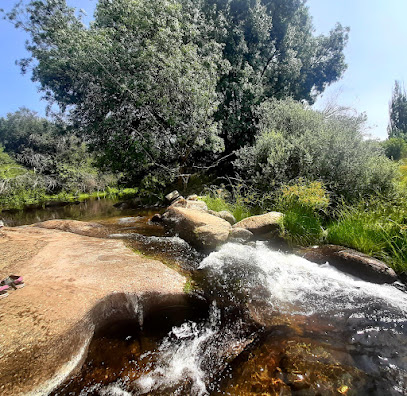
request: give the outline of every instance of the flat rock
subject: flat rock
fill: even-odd
[[[0,301],[0,394],[16,395],[20,394],[47,395],[73,371],[81,365],[87,353],[87,348],[95,330],[107,321],[138,315],[141,300],[150,296],[160,299],[183,294],[185,278],[160,262],[136,255],[120,241],[88,237],[37,226],[29,227],[3,228],[4,235],[0,240],[0,275],[2,279],[12,273],[24,276],[25,288],[11,291],[8,296]],[[79,229],[88,227],[84,223]]]
[[[237,223],[233,225],[233,228],[243,228],[251,232],[256,235],[266,234],[267,233],[277,231],[279,228],[279,223],[284,214],[277,212],[271,212],[261,215],[253,216],[246,218]]]
[[[108,230],[103,226],[101,224],[89,222],[85,222],[73,220],[62,220],[58,219],[56,220],[50,220],[35,224],[31,227],[36,227],[40,228],[51,229],[74,233],[79,235],[99,237],[103,237],[108,235]]]
[[[300,255],[308,260],[322,264],[327,262],[342,271],[367,281],[378,283],[392,283],[398,280],[395,271],[382,261],[352,249],[335,245],[323,245],[319,246],[300,250]]]
[[[166,228],[177,234],[197,249],[204,250],[213,249],[228,239],[229,233],[231,226],[228,222],[218,217],[212,215],[201,210],[179,207],[170,206],[164,214],[162,218]]]

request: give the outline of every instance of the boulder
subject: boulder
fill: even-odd
[[[189,195],[187,198],[187,200],[196,201],[198,200],[198,195],[194,194],[193,195]]]
[[[231,226],[228,222],[218,217],[212,215],[201,210],[170,206],[162,216],[165,227],[172,232],[177,234],[183,239],[199,250],[208,250],[213,249],[228,239]]]
[[[233,242],[246,242],[252,239],[254,234],[250,231],[246,229],[242,228],[232,228],[229,234],[229,238],[228,241]]]
[[[208,212],[213,215],[221,218],[227,221],[232,225],[236,224],[236,220],[232,213],[231,213],[228,211],[221,211],[217,212],[212,210],[209,210]]]
[[[381,284],[384,283],[392,283],[398,280],[395,271],[382,261],[352,249],[341,246],[333,245],[324,245],[315,247],[304,249],[299,252],[301,256],[311,261],[321,264],[323,264],[327,262],[342,271],[350,274],[364,280]]]
[[[182,296],[185,278],[158,261],[137,255],[121,241],[86,237],[53,229],[34,227],[3,228],[6,236],[0,239],[0,277],[4,278],[10,274],[23,275],[25,283],[25,288],[11,291],[8,297],[1,300],[0,323],[0,395],[47,395],[81,365],[86,356],[89,343],[97,329],[112,321],[127,319],[143,318],[145,303],[150,297],[163,301],[169,296]]]
[[[208,209],[206,203],[202,201],[189,200],[185,199],[182,197],[180,197],[171,204],[171,207],[181,207],[191,209],[206,211],[208,211]]]
[[[284,215],[279,212],[271,212],[261,215],[248,217],[233,225],[233,228],[243,228],[251,232],[256,235],[266,234],[266,233],[278,231],[279,229],[279,223]]]

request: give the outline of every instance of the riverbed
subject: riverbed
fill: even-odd
[[[229,243],[207,256],[198,253],[179,237],[166,234],[162,226],[150,222],[151,217],[163,209],[119,209],[112,200],[96,200],[73,205],[20,212],[12,214],[2,213],[2,217],[8,226],[24,225],[51,219],[62,218],[97,222],[109,228],[109,238],[119,238],[139,253],[159,259],[191,279],[190,297],[187,304],[158,306],[146,317],[108,324],[97,332],[89,348],[88,356],[81,369],[54,391],[54,395],[264,395],[365,395],[407,395],[407,294],[390,285],[377,285],[349,276],[326,264],[318,265],[287,252],[275,250],[264,241],[246,245]]]

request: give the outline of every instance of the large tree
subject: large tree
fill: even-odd
[[[257,129],[256,110],[266,98],[291,98],[312,102],[326,86],[340,77],[345,69],[343,50],[347,40],[347,30],[339,25],[326,36],[315,36],[305,0],[99,0],[94,21],[87,28],[63,0],[32,0],[9,13],[10,19],[27,31],[31,38],[27,47],[33,57],[20,61],[23,71],[32,66],[33,80],[39,82],[46,98],[68,113],[70,119],[103,154],[103,163],[114,169],[140,175],[156,170],[175,176],[206,158],[213,159],[213,153],[221,152],[226,144],[226,155],[254,140]]]
[[[327,36],[321,35],[315,36],[311,18],[305,0],[198,0],[212,30],[207,33],[223,46],[223,56],[231,66],[222,75],[217,88],[221,99],[221,104],[215,117],[223,122],[223,135],[228,152],[254,141],[256,128],[256,109],[267,98],[280,99],[290,97],[296,100],[306,100],[311,105],[315,99],[328,85],[341,77],[346,68],[343,51],[348,39],[348,29],[338,24]]]
[[[216,86],[221,55],[219,45],[212,41],[199,46],[192,39],[200,33],[182,11],[181,5],[176,0],[114,0],[99,0],[94,21],[88,29],[67,5],[64,0],[41,0],[30,2],[25,6],[13,11],[9,16],[30,34],[31,39],[27,47],[33,57],[20,62],[24,71],[29,64],[33,67],[33,80],[40,82],[42,91],[50,102],[56,102],[63,110],[68,112],[71,122],[86,134],[89,141],[102,153],[103,163],[111,168],[138,176],[155,170],[164,172],[166,180],[171,179],[186,166],[194,163],[194,153],[205,150],[212,151],[223,150],[222,140],[218,138],[218,127],[212,118],[217,105]]]
[[[389,121],[388,132],[389,138],[402,138],[407,141],[407,95],[405,90],[401,82],[395,80],[395,83],[391,100],[389,105],[390,123]]]

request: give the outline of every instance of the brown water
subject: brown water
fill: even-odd
[[[113,207],[113,201],[101,200],[68,207],[25,212],[5,218],[6,223],[17,225],[54,218],[69,218],[99,222],[109,228],[110,238],[120,238],[133,248],[163,260],[190,275],[201,288],[200,297],[191,297],[186,305],[158,307],[143,319],[108,324],[96,334],[90,346],[88,356],[81,370],[55,391],[55,395],[338,395],[407,395],[407,295],[389,285],[376,285],[350,277],[327,265],[321,266],[300,258],[273,250],[260,242],[253,246],[229,244],[205,258],[177,237],[167,235],[162,227],[151,223],[150,218],[158,209],[133,209],[121,210]]]

